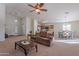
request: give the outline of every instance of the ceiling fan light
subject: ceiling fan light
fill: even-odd
[[[40,10],[38,9],[35,10],[36,12],[40,12]]]

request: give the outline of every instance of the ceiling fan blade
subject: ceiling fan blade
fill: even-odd
[[[35,6],[36,9],[39,5],[38,2]]]
[[[32,12],[36,10],[34,10],[29,11]]]
[[[40,12],[36,12],[39,14],[40,14]]]
[[[29,4],[27,5],[34,8],[35,8],[35,7]]]
[[[39,9],[42,11],[47,11],[47,9]]]
[[[43,7],[44,3],[40,3],[39,6],[42,7]]]

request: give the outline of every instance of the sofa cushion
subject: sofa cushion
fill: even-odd
[[[42,37],[38,37],[41,39],[46,40],[50,40],[48,38]]]
[[[40,34],[41,37],[46,37],[47,36],[47,32],[43,31],[41,31]]]

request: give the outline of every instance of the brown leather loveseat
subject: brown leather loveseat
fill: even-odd
[[[51,46],[51,43],[53,39],[54,33],[54,32],[51,34],[44,31],[40,31],[42,32],[37,33],[33,36],[31,36],[32,40],[33,38],[35,42],[48,46]]]

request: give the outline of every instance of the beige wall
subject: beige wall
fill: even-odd
[[[17,34],[15,30],[17,29],[15,29],[17,25],[16,24],[14,20],[18,20],[13,16],[9,15],[6,15],[6,17],[5,24],[6,24],[5,28],[5,32],[9,35],[16,35]]]
[[[75,36],[79,38],[79,21],[75,21],[77,22],[71,22],[71,26],[73,26],[71,28],[73,29],[71,30],[76,32]]]
[[[0,41],[4,41],[5,39],[5,5],[4,4],[0,4]]]

